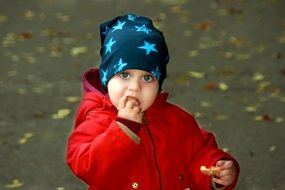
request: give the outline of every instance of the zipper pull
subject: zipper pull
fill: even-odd
[[[149,124],[148,120],[146,118],[146,112],[143,112],[142,115],[142,121],[144,125],[148,126]]]

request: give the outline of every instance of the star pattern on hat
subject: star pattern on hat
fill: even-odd
[[[128,20],[133,21],[137,18],[138,18],[138,16],[130,14],[128,16]]]
[[[108,69],[104,70],[106,71],[102,70],[102,73],[103,75],[101,80],[104,85],[106,85],[107,79],[107,77]]]
[[[124,25],[126,22],[127,21],[122,22],[119,20],[118,19],[117,25],[113,26],[112,28],[113,28],[112,32],[116,31],[117,30],[122,30]]]
[[[111,50],[112,46],[116,43],[116,40],[113,41],[113,36],[106,45],[104,45],[106,48],[105,54],[109,53],[107,52],[111,53],[112,49]]]
[[[139,46],[138,48],[147,50],[146,51],[146,55],[147,55],[151,52],[153,51],[154,52],[159,52],[155,49],[155,45],[157,44],[152,44],[146,41],[144,41],[144,45],[143,46]]]
[[[141,25],[143,26],[135,26],[135,27],[137,30],[137,32],[144,32],[148,34],[150,34],[148,33],[152,31],[152,30],[147,28],[145,25]]]
[[[118,63],[115,65],[114,66],[115,70],[116,68],[115,73],[121,72],[119,71],[123,71],[122,70],[127,64],[128,63],[123,63],[122,58],[120,58]]]
[[[151,74],[157,78],[159,81],[161,74],[161,72],[159,70],[158,66],[157,66],[155,71],[151,71]]]

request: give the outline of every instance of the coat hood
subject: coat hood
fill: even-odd
[[[107,95],[107,92],[105,88],[101,85],[100,78],[99,69],[97,68],[93,68],[84,73],[82,77],[82,80],[83,94],[86,94],[88,92],[92,92],[97,94],[98,95]]]

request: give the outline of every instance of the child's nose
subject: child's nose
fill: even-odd
[[[129,90],[132,91],[140,91],[141,89],[140,81],[136,80],[134,80],[130,82],[129,86]]]

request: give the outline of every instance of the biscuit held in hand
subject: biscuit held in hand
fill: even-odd
[[[221,173],[221,171],[220,167],[218,167],[212,166],[208,168],[204,166],[201,166],[200,169],[201,173],[202,173],[209,176],[217,176],[218,178],[220,171]]]

